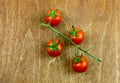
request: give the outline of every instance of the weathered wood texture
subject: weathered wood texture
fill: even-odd
[[[120,73],[119,75],[120,69],[120,31],[120,0],[0,0],[0,83],[120,83]],[[64,50],[61,56],[56,58],[53,58],[47,55],[45,51],[45,46],[47,41],[52,38],[56,38],[56,34],[47,28],[38,27],[39,22],[44,22],[45,11],[51,7],[59,8],[62,12],[63,16],[63,20],[67,23],[69,27],[67,29],[64,23],[62,23],[56,28],[63,33],[66,34],[66,30],[70,30],[72,24],[76,26],[80,27],[85,31],[86,35],[85,41],[80,46],[86,49],[95,44],[96,48],[91,50],[90,52],[98,57],[102,59],[102,63],[98,64],[94,61],[94,59],[86,55],[89,60],[89,68],[87,72],[80,74],[81,73],[76,73],[72,70],[71,65],[71,61],[76,50],[73,46],[60,37],[61,41],[62,41],[64,46]]]

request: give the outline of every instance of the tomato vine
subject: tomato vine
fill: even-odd
[[[98,62],[101,62],[101,60],[97,57],[93,55],[90,53],[89,54],[89,50],[92,48],[86,50],[82,48],[78,45],[76,44],[72,41],[70,40],[72,39],[70,39],[66,36],[51,26],[49,23],[45,24],[46,23],[41,23],[40,26],[42,26],[46,27],[50,29],[60,36],[66,40],[78,49],[82,51],[87,54],[93,58]]]

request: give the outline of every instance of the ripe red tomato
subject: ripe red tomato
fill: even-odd
[[[60,23],[62,18],[61,11],[57,9],[51,9],[47,11],[46,16],[46,22],[49,23],[49,21],[51,26],[56,26]]]
[[[63,48],[62,44],[59,40],[56,39],[48,41],[46,50],[49,55],[53,57],[56,57],[60,55],[63,49]]]
[[[84,31],[79,28],[74,28],[72,25],[73,29],[73,30],[69,32],[69,33],[68,37],[76,44],[81,44],[83,41],[85,36]]]
[[[84,56],[77,56],[73,59],[72,63],[72,67],[74,70],[75,71],[81,73],[86,71],[88,67],[88,61],[86,57]]]

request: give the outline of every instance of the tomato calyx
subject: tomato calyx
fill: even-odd
[[[52,39],[52,44],[50,46],[46,46],[50,48],[52,52],[56,50],[59,51],[61,50],[58,48],[58,46],[60,42],[60,39],[57,43],[53,40]]]
[[[58,9],[54,10],[50,9],[50,14],[47,15],[53,18],[56,18],[54,17],[59,16],[59,14],[57,14]]]
[[[78,32],[82,31],[80,30],[76,30],[72,24],[72,31],[68,33],[73,37],[77,37],[78,36]]]
[[[73,59],[73,63],[77,64],[77,63],[82,62],[84,61],[80,59],[84,56],[81,54],[81,56],[75,54],[75,58]]]

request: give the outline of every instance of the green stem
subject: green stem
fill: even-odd
[[[86,50],[88,51],[92,49],[96,47],[94,46],[91,47]]]
[[[75,29],[73,25],[72,26],[72,27],[75,32]]]
[[[69,42],[78,49],[82,51],[90,56],[95,59],[96,59],[97,62],[101,62],[101,60],[95,56],[93,56],[90,52],[89,54],[88,50],[84,50],[84,49],[77,45],[73,42],[72,43],[71,39],[68,38],[68,37],[61,33],[57,30],[51,26],[49,25],[51,24],[47,24],[43,23],[41,24],[39,25],[41,26],[43,26],[47,27],[58,34],[59,35]]]

